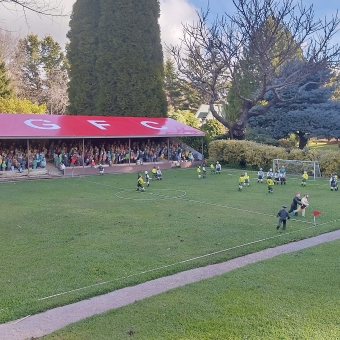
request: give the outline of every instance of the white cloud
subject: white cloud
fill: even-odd
[[[17,33],[22,36],[32,33],[37,34],[41,37],[47,34],[50,35],[64,47],[67,40],[66,35],[69,29],[69,15],[72,11],[72,7],[76,0],[56,0],[66,17],[62,18],[58,17],[51,18],[44,16],[40,16],[31,12],[26,11],[26,18],[23,13],[22,8],[18,6],[8,5],[5,6],[0,4],[1,13],[0,16],[0,27]],[[161,13],[159,23],[160,22],[162,43],[164,49],[165,44],[170,45],[178,44],[179,40],[182,35],[182,23],[192,22],[197,18],[196,9],[193,5],[189,4],[188,0],[160,0]]]
[[[41,15],[29,11],[23,12],[22,7],[17,5],[1,4],[0,2],[0,26],[1,28],[12,32],[21,36],[24,36],[31,33],[37,34],[42,37],[48,34],[50,35],[64,47],[67,40],[66,35],[69,29],[69,16],[72,10],[72,7],[75,0],[59,0],[55,3],[59,5],[58,12],[63,11],[61,12],[67,16],[63,17],[59,17],[57,16],[53,17]],[[50,4],[54,4],[51,0]]]
[[[191,23],[197,19],[196,9],[193,5],[189,4],[187,0],[161,0],[160,5],[161,12],[159,21],[161,29],[161,37],[163,45],[164,51],[165,53],[165,44],[170,45],[175,45],[179,43],[180,39],[183,35],[182,30],[182,24],[187,23]]]

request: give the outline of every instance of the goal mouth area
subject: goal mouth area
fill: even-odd
[[[285,171],[287,175],[298,176],[300,176],[306,171],[310,179],[314,179],[315,180],[322,177],[320,169],[320,165],[318,161],[291,160],[283,159],[273,159],[273,172],[278,171],[283,167],[285,168]]]

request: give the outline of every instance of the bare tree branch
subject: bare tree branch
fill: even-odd
[[[175,60],[179,70],[184,78],[190,80],[193,85],[209,95],[209,102],[212,113],[216,119],[226,126],[231,126],[231,122],[217,114],[213,108],[213,104],[217,101],[225,100],[230,82],[234,85],[238,97],[242,102],[238,120],[232,127],[235,134],[242,138],[245,130],[245,126],[250,116],[264,114],[270,107],[283,100],[280,92],[290,86],[303,83],[311,75],[326,67],[334,67],[339,64],[340,48],[338,44],[332,44],[333,36],[337,34],[340,20],[337,13],[329,20],[314,19],[314,6],[294,5],[293,0],[232,0],[235,7],[235,14],[226,13],[221,17],[217,17],[210,25],[207,18],[209,10],[205,13],[198,13],[198,22],[183,25],[183,37],[179,46],[172,46],[168,47],[170,53]],[[253,94],[246,93],[238,80],[248,78],[253,79],[257,87]],[[259,109],[258,102],[269,92],[273,93],[275,98]],[[296,69],[285,72],[285,66],[295,61],[302,61]],[[301,89],[294,93],[289,100],[293,100],[305,85],[301,85]]]
[[[5,5],[15,5],[14,11],[23,11],[25,14],[25,11],[31,11],[43,16],[57,17],[61,17],[66,16],[63,12],[60,0],[4,0],[0,0],[0,4],[8,10],[13,11],[13,7],[12,9]],[[26,18],[26,14],[25,15]]]

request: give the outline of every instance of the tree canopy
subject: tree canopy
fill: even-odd
[[[159,2],[155,0],[86,0],[82,1],[78,0],[74,6],[70,24],[70,30],[68,35],[70,42],[67,55],[70,62],[70,80],[69,93],[70,101],[69,112],[75,114],[81,114],[135,116],[167,116],[167,106],[163,82],[163,56],[160,38],[160,28],[158,23],[159,13]]]
[[[0,98],[8,98],[12,96],[13,91],[11,87],[11,81],[9,77],[8,78],[8,74],[5,61],[2,60],[0,54]]]
[[[253,127],[258,127],[276,139],[284,138],[294,132],[299,138],[299,147],[303,149],[310,137],[331,137],[340,138],[340,102],[331,100],[334,88],[334,85],[322,86],[319,84],[329,83],[332,75],[331,70],[325,66],[324,70],[321,70],[297,84],[293,84],[280,92],[282,100],[271,107],[265,115],[254,117],[249,119],[249,124]],[[299,67],[303,68],[303,61],[286,65],[286,72],[282,72],[284,77],[289,77],[291,73],[297,72]],[[269,102],[275,95],[273,91],[269,91],[266,97]],[[290,98],[293,93],[295,96],[295,101],[285,101],[286,98]]]
[[[311,75],[323,69],[325,65],[331,66],[339,63],[340,53],[339,45],[332,43],[332,38],[338,29],[339,21],[337,13],[328,21],[316,19],[312,6],[294,5],[293,0],[262,0],[232,0],[235,7],[235,14],[226,13],[217,17],[210,25],[207,13],[202,13],[196,23],[183,25],[183,32],[184,36],[180,46],[170,46],[170,53],[175,59],[182,76],[191,81],[193,85],[205,92],[209,97],[211,111],[215,118],[233,132],[233,137],[241,139],[245,138],[245,126],[250,117],[266,114],[270,108],[279,102],[286,101],[294,101],[301,88],[283,99],[280,93],[286,88],[303,83]],[[233,87],[234,96],[238,98],[240,107],[235,121],[228,121],[227,117],[220,117],[212,105],[217,101],[225,100],[231,83]],[[280,77],[282,70],[289,61],[303,61],[299,68],[288,77]],[[251,79],[253,87],[251,91],[243,85],[241,79]],[[268,92],[274,93],[271,100],[259,105]]]
[[[17,52],[17,59],[20,65],[15,76],[17,79],[17,93],[19,98],[26,98],[35,103],[40,104],[47,103],[47,108],[49,112],[58,114],[66,112],[66,107],[68,102],[67,91],[67,85],[68,81],[67,68],[68,64],[65,56],[59,44],[52,37],[47,35],[41,39],[36,35],[30,34],[19,41],[19,46]]]

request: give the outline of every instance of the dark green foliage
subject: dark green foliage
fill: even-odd
[[[9,98],[12,94],[13,91],[12,90],[10,86],[11,81],[7,74],[7,72],[6,65],[4,61],[3,62],[0,55],[0,98]]]
[[[169,109],[175,110],[185,110],[196,111],[202,103],[202,97],[197,89],[191,86],[191,84],[186,80],[180,78],[178,72],[177,72],[175,63],[171,59],[167,59],[164,66],[164,87],[167,99]]]
[[[269,145],[277,146],[279,145],[278,140],[272,137],[265,128],[262,128],[258,126],[252,126],[248,124],[247,126],[246,133],[246,140]]]
[[[58,42],[54,41],[52,37],[47,35],[40,40],[37,34],[30,34],[19,41],[18,58],[23,58],[21,69],[20,79],[18,91],[20,99],[28,99],[34,103],[43,104],[47,103],[48,112],[52,113],[65,113],[67,99],[66,92],[68,79],[67,74],[67,63],[66,58]]]
[[[81,114],[88,113],[98,115],[142,116],[166,116],[167,108],[166,100],[163,88],[163,57],[160,39],[160,29],[158,24],[159,10],[159,3],[155,0],[106,0],[96,1],[86,0],[75,4],[71,22],[70,43],[68,54],[71,67],[71,80],[69,92],[71,104],[68,111],[75,114]]]
[[[340,125],[339,120],[340,102],[330,100],[333,90],[333,86],[322,86],[322,84],[327,83],[331,77],[330,69],[326,69],[310,76],[302,82],[291,86],[279,91],[280,95],[283,100],[272,107],[266,115],[250,119],[249,124],[254,127],[259,127],[274,138],[278,139],[286,137],[292,133],[296,133],[300,140],[299,146],[301,149],[306,146],[307,140],[311,137],[340,137]],[[289,78],[293,73],[298,72],[301,62],[290,63],[283,71],[282,78],[278,81],[283,81],[284,77]],[[270,101],[274,95],[270,92],[266,99]],[[293,96],[291,95],[296,93],[296,97],[292,100],[285,101]]]
[[[98,23],[100,15],[100,8],[98,0],[84,0],[78,1],[74,4],[70,24],[70,30],[68,34],[70,42],[67,48],[67,56],[70,63],[70,69],[69,74],[70,78],[69,89],[69,99],[70,103],[68,111],[74,114],[94,114],[95,110],[95,98],[97,91],[97,77],[95,72],[96,54],[98,43],[97,35]]]

